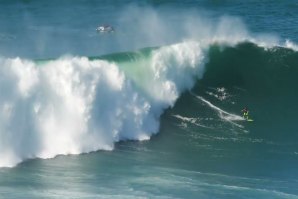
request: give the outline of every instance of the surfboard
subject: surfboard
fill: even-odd
[[[255,121],[252,119],[247,119],[248,123],[249,122]]]

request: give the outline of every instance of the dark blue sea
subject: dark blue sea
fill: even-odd
[[[298,198],[298,54],[298,0],[250,0],[246,1],[226,0],[97,0],[0,0],[0,199],[69,198],[73,199],[116,198],[120,199],[133,198],[183,199],[188,198],[251,199]],[[104,25],[112,26],[114,31],[99,32],[95,29]],[[249,111],[249,121],[243,117],[241,111],[245,106]]]

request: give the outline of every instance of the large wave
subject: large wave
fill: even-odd
[[[122,140],[145,140],[159,131],[159,119],[164,109],[174,106],[175,102],[183,92],[192,89],[198,79],[203,78],[202,82],[211,85],[224,82],[232,84],[239,80],[240,75],[236,76],[231,75],[237,68],[241,61],[237,62],[237,66],[228,61],[237,60],[239,54],[245,53],[238,44],[244,42],[250,42],[256,44],[256,49],[251,50],[250,59],[254,59],[267,54],[267,48],[275,50],[274,46],[278,46],[280,42],[276,38],[266,35],[252,37],[240,21],[230,18],[222,18],[218,24],[206,23],[201,20],[197,24],[200,29],[193,26],[195,18],[187,18],[187,22],[181,26],[181,30],[188,40],[181,39],[180,35],[169,40],[167,38],[171,33],[163,30],[172,29],[152,11],[145,15],[145,19],[136,24],[149,24],[152,29],[159,30],[161,40],[165,40],[167,44],[178,40],[176,44],[144,49],[136,52],[115,54],[99,57],[85,57],[67,56],[50,60],[31,60],[19,58],[0,58],[0,157],[0,167],[10,167],[30,158],[52,158],[59,154],[76,154],[99,150],[112,150],[115,142]],[[256,70],[261,73],[266,72],[263,67],[259,67],[254,65],[255,69],[243,68],[241,72]],[[297,46],[289,41],[282,45],[297,50]],[[145,37],[156,39],[156,33],[146,32]],[[283,56],[276,53],[272,58]],[[148,42],[153,45],[161,42]],[[260,54],[254,53],[259,51],[265,52]],[[252,87],[259,84],[251,84]]]

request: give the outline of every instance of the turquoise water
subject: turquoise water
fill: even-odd
[[[292,1],[250,1],[246,2],[232,1],[184,1],[1,1],[0,6],[0,143],[0,198],[298,198],[298,151],[297,138],[298,63],[297,42],[298,4]],[[116,31],[111,34],[97,34],[94,28],[103,23],[112,24]],[[246,122],[241,115],[241,109],[247,105],[253,122]]]

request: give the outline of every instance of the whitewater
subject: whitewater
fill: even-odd
[[[134,80],[125,74],[116,63],[99,60],[90,61],[87,57],[65,57],[40,64],[36,62],[19,58],[7,59],[1,58],[1,91],[2,95],[0,103],[1,111],[1,151],[1,167],[13,166],[25,159],[34,158],[52,158],[59,154],[78,154],[102,149],[111,151],[114,143],[120,140],[144,140],[149,139],[151,135],[158,132],[159,126],[159,118],[165,108],[172,106],[183,90],[192,88],[195,78],[202,76],[203,72],[204,55],[198,43],[192,42],[165,47],[152,53],[152,57],[142,66],[145,68],[137,68],[139,74]],[[146,82],[141,78],[146,76]]]

